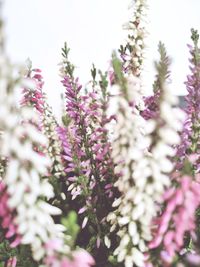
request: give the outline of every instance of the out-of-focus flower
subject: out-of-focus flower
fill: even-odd
[[[69,257],[67,257],[62,254],[64,245],[61,240],[58,240],[54,239],[47,243],[45,247],[47,256],[45,258],[44,262],[47,267],[90,267],[94,265],[95,264],[94,260],[90,254],[87,251],[83,250],[77,250],[72,253],[71,252]],[[69,253],[67,250],[64,252]]]
[[[119,50],[123,61],[123,68],[125,72],[131,73],[136,77],[140,77],[142,71],[144,58],[145,38],[147,36],[146,25],[146,15],[147,5],[146,0],[134,0],[133,3],[135,10],[134,8],[134,13],[129,22],[123,27],[129,31],[128,39],[126,44],[125,46],[121,45]]]
[[[0,83],[0,127],[3,131],[0,139],[1,151],[1,156],[9,159],[5,172],[4,183],[6,190],[5,194],[3,190],[0,213],[2,213],[5,226],[8,230],[6,234],[8,238],[15,237],[16,233],[20,238],[15,238],[11,244],[14,248],[18,243],[31,246],[33,257],[35,261],[39,261],[46,257],[45,245],[50,240],[55,239],[59,239],[64,243],[65,237],[63,232],[65,227],[54,222],[52,216],[58,215],[62,212],[58,208],[47,203],[46,200],[52,198],[54,195],[53,189],[46,179],[41,180],[42,177],[48,174],[48,170],[50,166],[50,161],[48,157],[35,151],[35,147],[42,147],[47,145],[47,141],[43,134],[37,129],[37,114],[29,107],[20,107],[17,105],[16,92],[20,84],[20,80],[17,76],[16,80],[12,75],[13,68],[7,64],[0,69],[4,69],[4,75],[0,70],[0,80],[4,79],[4,83]],[[66,245],[62,247],[62,254],[66,253],[70,255],[70,247]],[[13,259],[12,264],[16,263]]]
[[[158,203],[162,203],[162,195],[166,187],[170,186],[170,180],[168,175],[173,169],[173,164],[169,158],[175,155],[175,150],[171,146],[178,144],[180,140],[177,132],[182,129],[183,113],[177,108],[175,114],[173,106],[176,102],[176,98],[172,95],[170,90],[165,85],[160,74],[161,69],[158,69],[158,74],[161,79],[160,84],[162,84],[159,102],[159,113],[155,120],[145,121],[140,115],[138,110],[130,105],[134,100],[130,99],[127,89],[134,90],[134,88],[128,88],[123,78],[119,82],[122,88],[122,95],[118,95],[118,105],[117,122],[114,131],[115,135],[112,154],[114,160],[116,164],[116,172],[121,174],[115,185],[121,193],[121,197],[115,200],[113,204],[115,211],[108,215],[108,219],[111,223],[111,230],[120,229],[116,232],[120,239],[119,244],[114,253],[117,257],[118,262],[124,262],[125,266],[144,266],[145,262],[145,253],[148,249],[146,244],[152,239],[151,228],[152,220],[157,213],[158,209]],[[120,80],[121,74],[117,74]]]
[[[154,235],[154,239],[149,243],[150,250],[160,246],[161,244],[164,251],[162,255],[163,260],[166,261],[167,256],[167,261],[172,262],[176,254],[176,253],[180,252],[183,247],[184,243],[185,234],[189,232],[189,233],[194,234],[195,228],[196,227],[195,220],[195,216],[196,210],[200,204],[200,184],[194,181],[192,181],[192,177],[186,176],[179,178],[179,186],[176,188],[171,188],[164,193],[164,201],[166,206],[163,212],[160,216],[155,223],[157,229],[155,230]],[[163,256],[166,255],[166,257]]]
[[[57,134],[57,130],[58,124],[54,116],[51,108],[47,102],[47,97],[43,91],[43,87],[44,83],[42,73],[40,69],[32,69],[32,65],[31,61],[30,61],[24,81],[30,81],[35,86],[30,88],[27,83],[23,90],[23,98],[21,102],[22,106],[30,106],[34,108],[39,112],[39,116],[40,122],[39,128],[44,134],[48,139],[48,146],[43,148],[43,153],[48,154],[52,162],[52,168],[50,172],[54,178],[53,185],[59,182],[58,178],[63,175],[63,168],[61,158],[61,144],[59,138]]]
[[[194,266],[199,266],[200,264],[200,255],[193,253],[189,253],[186,257],[188,262]]]
[[[106,104],[102,101],[96,81],[92,80],[92,89],[89,88],[87,94],[82,93],[82,87],[79,82],[78,78],[74,78],[73,66],[68,59],[68,50],[66,45],[63,49],[63,55],[64,55],[62,72],[62,83],[65,88],[66,104],[66,117],[69,123],[63,127],[58,128],[58,132],[63,146],[63,153],[62,157],[65,164],[65,168],[67,189],[71,194],[72,205],[78,205],[77,211],[81,219],[81,228],[88,232],[88,228],[91,223],[96,234],[94,238],[89,231],[88,238],[97,239],[91,242],[93,249],[97,247],[104,246],[104,235],[105,229],[109,233],[109,228],[104,226],[107,224],[105,217],[112,208],[113,190],[114,169],[111,157],[111,144],[108,135],[108,131],[105,126],[110,119],[105,115]],[[101,208],[104,212],[97,212]]]
[[[199,154],[200,142],[199,133],[200,135],[200,114],[200,74],[199,76],[200,70],[200,49],[198,44],[199,38],[198,32],[192,29],[192,34],[191,38],[193,42],[193,46],[188,45],[191,57],[189,61],[190,65],[191,74],[187,75],[187,81],[185,82],[188,93],[185,98],[186,106],[185,110],[187,117],[185,121],[184,128],[181,137],[181,143],[178,147],[177,152],[179,168],[182,168],[184,159],[185,159],[186,155],[194,154],[195,153]],[[195,166],[196,171],[198,171],[198,165]]]
[[[6,265],[6,267],[16,267],[17,265],[17,258],[15,257],[13,257],[9,259]]]
[[[3,181],[1,181],[0,184],[0,210],[1,224],[2,228],[6,231],[5,236],[9,241],[10,239],[10,245],[11,247],[15,247],[19,245],[21,241],[21,237],[18,233],[17,224],[13,221],[15,221],[15,209],[11,209],[8,204],[9,198],[6,187]]]

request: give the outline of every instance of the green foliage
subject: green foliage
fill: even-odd
[[[192,27],[191,32],[191,38],[194,44],[194,50],[192,51],[193,59],[192,59],[195,66],[199,67],[200,61],[200,50],[198,46],[199,39],[199,35],[197,30],[194,30]],[[199,73],[196,74],[197,76],[198,79],[200,74]]]
[[[111,255],[111,257],[110,255],[108,259],[110,263],[112,263],[113,266],[117,266],[118,264],[116,257],[115,257]]]
[[[182,172],[183,174],[192,176],[194,174],[194,170],[193,166],[190,161],[186,158],[183,164]]]
[[[191,32],[191,38],[195,45],[196,46],[198,46],[199,37],[198,30],[194,30],[192,27]]]
[[[2,262],[4,263],[11,257],[17,255],[17,250],[15,249],[11,249],[8,241],[7,240],[3,240],[0,244],[0,260],[1,264]]]
[[[27,246],[25,246],[21,245],[18,250],[17,259],[18,257],[17,267],[28,267],[26,266],[33,267],[38,267],[38,264],[32,259],[31,252],[30,248]]]
[[[115,80],[116,84],[118,84],[120,87],[122,91],[122,93],[127,100],[128,102],[129,100],[127,84],[126,80],[123,74],[122,68],[122,64],[118,57],[117,57],[116,53],[113,53],[112,58],[112,63],[114,71],[115,76]]]
[[[16,248],[11,248],[9,242],[6,240],[5,240],[0,243],[0,267],[4,267],[9,258],[16,256],[17,258],[17,267],[27,267],[27,266],[32,267],[36,267],[39,265],[32,259],[31,252],[29,246],[24,246],[22,245]]]
[[[62,122],[65,127],[68,127],[71,121],[70,117],[66,114],[65,113],[62,117]]]
[[[101,89],[102,93],[103,100],[105,101],[107,97],[108,80],[107,77],[108,79],[108,74],[107,72],[103,73],[100,69],[99,72],[98,72],[100,76],[99,85]]]
[[[153,87],[154,93],[161,89],[163,84],[168,80],[170,76],[170,72],[169,68],[171,64],[171,59],[168,57],[165,46],[162,42],[159,42],[158,47],[158,53],[159,51],[160,58],[159,62],[155,62],[155,67],[157,71],[156,79],[153,85]]]
[[[5,172],[7,163],[7,159],[2,157],[0,157],[0,177],[4,177]]]
[[[69,241],[69,244],[72,248],[75,244],[75,242],[78,234],[80,230],[80,228],[77,223],[77,216],[76,212],[72,211],[67,215],[67,217],[61,219],[61,223],[66,227],[66,234],[71,237]]]
[[[63,57],[63,62],[65,70],[65,74],[66,72],[72,79],[73,77],[75,67],[69,60],[69,56],[70,48],[68,47],[66,42],[65,41],[64,46],[62,49],[62,53],[61,53]]]
[[[96,68],[94,64],[92,64],[91,75],[94,82],[96,80],[96,76],[97,72]]]

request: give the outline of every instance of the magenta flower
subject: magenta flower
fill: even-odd
[[[17,265],[17,258],[15,257],[13,257],[9,259],[6,265],[6,267],[16,267]]]
[[[159,109],[159,100],[160,92],[158,91],[159,92],[155,92],[153,96],[149,96],[144,98],[145,108],[141,113],[142,117],[147,120],[150,119],[156,119],[158,117]]]
[[[44,103],[44,98],[42,90],[44,83],[43,78],[41,74],[41,70],[39,69],[32,69],[34,70],[29,70],[26,80],[32,82],[34,85],[34,89],[32,90],[29,88],[27,88],[25,87],[22,92],[23,92],[23,98],[21,102],[21,106],[22,105],[34,106],[37,110],[38,112],[42,114],[43,113]]]
[[[166,258],[166,257],[172,261],[177,252],[180,252],[184,245],[184,237],[187,232],[194,234],[195,228],[196,227],[195,220],[195,214],[196,210],[200,204],[200,184],[197,182],[192,180],[192,178],[188,176],[183,176],[179,181],[179,188],[171,188],[164,193],[164,198],[166,207],[160,217],[155,221],[154,225],[158,225],[154,233],[154,238],[149,244],[149,248],[153,249],[161,246],[163,248],[162,257]]]
[[[5,237],[9,240],[13,239],[10,242],[10,246],[14,248],[15,247],[16,247],[20,244],[21,238],[18,234],[17,231],[17,226],[14,222],[15,218],[15,211],[10,209],[8,205],[9,197],[5,184],[4,184],[2,180],[0,183],[0,212],[1,224],[2,228],[6,231],[5,233]]]
[[[45,246],[46,254],[47,255],[45,259],[44,260],[45,265],[48,267],[90,267],[94,265],[95,263],[94,259],[92,257],[87,251],[83,250],[78,250],[71,253],[73,254],[68,257],[64,256],[63,257],[61,252],[62,250],[64,245],[62,241],[57,239],[49,241]]]
[[[91,255],[87,252],[83,250],[80,250],[73,253],[73,259],[74,257],[73,261],[74,267],[89,267],[94,265],[95,264],[94,260]],[[68,266],[64,266],[62,267],[66,267]]]
[[[78,211],[81,209],[81,214],[90,211],[95,212],[96,207],[100,201],[102,206],[103,193],[106,192],[106,198],[110,199],[113,195],[111,187],[114,174],[113,169],[113,163],[110,155],[111,145],[108,139],[107,132],[105,125],[110,119],[106,118],[104,113],[106,106],[102,103],[96,88],[95,87],[84,96],[81,91],[82,87],[79,82],[78,78],[73,78],[73,67],[67,58],[68,54],[67,46],[64,50],[66,56],[63,76],[62,83],[65,88],[66,104],[66,113],[70,121],[67,130],[64,128],[58,128],[58,133],[63,146],[63,153],[62,157],[65,164],[65,171],[67,175],[68,189],[71,193],[73,201],[77,198],[82,201]],[[110,206],[105,203],[104,206]],[[100,222],[103,218],[99,218]],[[106,202],[104,197],[104,202]]]
[[[195,153],[199,154],[200,142],[199,136],[200,106],[200,74],[199,76],[200,70],[200,49],[198,45],[199,37],[198,32],[192,29],[192,34],[191,38],[193,41],[193,46],[189,45],[188,46],[190,53],[190,60],[189,58],[190,65],[190,69],[191,73],[187,76],[187,80],[185,83],[188,93],[185,98],[186,104],[185,113],[186,111],[187,116],[181,138],[182,140],[181,144],[178,148],[177,153],[178,159],[178,163],[181,169],[185,156]],[[198,166],[194,165],[195,169],[198,170]]]

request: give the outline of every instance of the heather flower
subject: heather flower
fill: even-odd
[[[39,132],[33,123],[27,122],[36,120],[28,108],[21,108],[20,111],[16,108],[15,101],[10,93],[8,93],[7,102],[2,94],[1,99],[1,109],[0,124],[4,131],[1,142],[1,152],[3,156],[9,157],[9,161],[4,180],[9,194],[8,207],[16,210],[16,216],[14,222],[18,226],[17,231],[21,236],[21,244],[31,244],[33,251],[33,255],[35,259],[39,259],[43,257],[44,251],[42,248],[42,242],[46,242],[49,238],[48,235],[61,235],[61,231],[59,229],[54,223],[51,215],[59,214],[60,212],[57,208],[52,206],[39,198],[42,196],[49,198],[53,197],[53,189],[47,181],[40,181],[40,175],[44,175],[47,173],[47,169],[50,163],[48,158],[35,152],[32,147],[32,144],[37,145],[45,145],[46,141],[43,135]],[[34,249],[36,243],[40,242],[40,248]],[[22,125],[20,119],[24,121]],[[17,115],[20,114],[21,118]]]
[[[5,231],[5,236],[9,241],[10,239],[10,245],[11,247],[15,247],[19,245],[21,242],[21,238],[19,234],[18,233],[17,228],[18,228],[15,222],[14,222],[16,214],[16,213],[15,209],[11,209],[8,204],[9,200],[9,196],[7,192],[6,187],[3,181],[1,181],[0,184],[0,210],[1,226]],[[9,260],[12,261],[12,260],[13,259]]]
[[[146,27],[146,17],[145,19],[147,7],[146,0],[134,0],[133,2],[134,8],[134,12],[133,16],[124,28],[129,31],[128,39],[126,44],[125,46],[121,45],[120,48],[119,52],[120,52],[123,63],[123,68],[125,72],[131,73],[135,76],[140,78],[143,66],[144,56],[145,42],[145,38],[147,34]]]
[[[8,61],[1,70],[3,69],[4,73],[0,72],[1,78],[4,82],[0,84],[1,88],[0,107],[0,128],[3,130],[0,141],[1,149],[1,157],[9,158],[9,162],[6,169],[2,189],[3,191],[5,183],[6,193],[3,192],[1,196],[1,206],[0,210],[3,217],[2,226],[7,228],[6,238],[16,237],[11,244],[13,247],[19,244],[30,245],[32,250],[33,257],[35,261],[40,261],[45,258],[46,254],[45,244],[54,239],[60,239],[63,243],[62,249],[61,253],[69,256],[71,252],[71,248],[64,242],[70,238],[64,235],[65,227],[55,223],[52,216],[60,215],[61,211],[56,207],[45,201],[51,199],[54,195],[53,189],[46,179],[41,180],[48,172],[50,165],[50,161],[48,157],[34,150],[35,147],[42,147],[47,145],[47,141],[43,134],[36,127],[38,117],[30,107],[18,107],[15,96],[20,80],[18,78],[15,80],[12,75],[12,66],[10,66]],[[12,259],[12,265],[16,261]]]
[[[199,154],[199,149],[200,145],[199,141],[200,127],[199,123],[200,95],[200,50],[198,45],[199,37],[198,32],[192,29],[192,35],[191,37],[193,41],[194,45],[188,45],[191,57],[189,61],[190,61],[190,67],[191,73],[187,77],[187,81],[185,82],[188,93],[185,98],[186,104],[185,111],[187,115],[184,125],[184,129],[181,137],[182,141],[177,151],[179,166],[180,169],[186,156],[192,154],[190,153],[195,153]],[[197,165],[195,168],[198,169]]]
[[[16,267],[17,265],[17,258],[15,257],[13,257],[9,259],[6,265],[6,267]]]
[[[154,239],[150,243],[148,248],[152,249],[156,248],[162,245],[163,255],[166,254],[168,262],[172,262],[176,254],[176,253],[180,252],[184,245],[185,234],[189,233],[193,236],[195,231],[196,226],[195,221],[195,216],[196,210],[200,204],[200,184],[192,180],[193,177],[185,176],[179,178],[178,184],[177,188],[171,188],[166,191],[163,196],[166,206],[159,218],[155,221],[156,229],[154,235]],[[162,259],[165,261],[166,256]]]
[[[187,261],[191,264],[195,266],[198,266],[200,263],[200,256],[198,254],[194,253],[189,253],[187,256]]]
[[[59,138],[57,134],[57,130],[58,124],[53,114],[52,109],[47,102],[47,98],[43,90],[44,83],[42,73],[40,69],[32,69],[32,64],[30,60],[27,65],[27,69],[25,75],[25,80],[31,82],[35,86],[30,89],[29,83],[23,90],[23,98],[21,104],[26,106],[30,106],[34,108],[39,112],[40,118],[41,123],[39,128],[45,135],[48,139],[48,145],[43,151],[51,158],[52,164],[52,168],[50,172],[54,178],[54,181],[50,181],[54,184],[56,184],[60,181],[54,177],[59,178],[63,175],[63,170],[62,161],[60,156],[61,152],[61,144]]]
[[[160,92],[162,85],[161,83],[160,85],[160,81],[164,80],[168,85],[170,78],[170,72],[169,67],[171,60],[168,56],[164,45],[160,42],[159,43],[158,49],[161,57],[159,62],[155,63],[157,69],[159,69],[160,77],[159,77],[157,73],[153,86],[153,94],[152,96],[144,97],[145,108],[142,110],[141,114],[146,120],[151,119],[156,119],[159,115],[159,106]]]
[[[92,248],[104,245],[104,231],[108,232],[109,228],[106,230],[106,222],[105,217],[111,208],[113,194],[112,187],[112,182],[114,174],[113,169],[113,163],[110,155],[111,145],[108,136],[108,132],[105,126],[110,119],[106,117],[103,107],[106,109],[105,99],[102,100],[99,93],[100,89],[97,85],[96,81],[92,80],[92,87],[86,94],[82,94],[82,87],[79,83],[79,80],[73,76],[73,66],[68,59],[68,49],[66,45],[63,50],[64,61],[62,71],[62,83],[66,91],[66,115],[68,119],[67,129],[63,128],[58,129],[59,135],[63,145],[63,160],[65,163],[65,171],[67,175],[67,190],[71,192],[72,205],[80,204],[76,211],[80,214],[81,222],[81,226],[87,231],[87,226],[92,225],[97,237],[90,237],[91,233],[87,234],[87,238],[97,239]],[[103,81],[100,84],[101,89],[105,90],[105,76]]]
[[[57,122],[55,117],[53,114],[52,108],[47,103],[45,95],[44,96],[44,110],[42,118],[43,132],[48,139],[49,142],[47,147],[46,148],[46,152],[51,159],[52,163],[52,167],[50,171],[50,172],[54,177],[54,181],[50,181],[54,184],[58,184],[64,175],[64,169],[61,157],[61,149],[62,151],[61,144],[58,134],[57,135],[58,122]]]
[[[88,252],[81,250],[79,251],[77,251],[73,253],[73,265],[71,266],[78,267],[89,267],[93,265],[94,265],[94,261],[90,254]],[[64,266],[62,267],[66,267],[68,266]]]
[[[144,119],[147,120],[151,119],[155,118],[154,119],[158,116],[159,108],[158,104],[159,98],[159,93],[157,93],[152,96],[145,97],[144,101],[145,103],[145,108],[141,113]]]
[[[27,65],[26,73],[24,73],[24,83],[25,87],[24,87],[22,92],[23,94],[23,98],[21,101],[21,105],[31,106],[35,107],[38,112],[42,114],[43,113],[44,105],[44,100],[43,93],[42,89],[44,84],[43,78],[41,74],[41,70],[39,69],[32,69],[32,64],[30,61]]]
[[[176,169],[180,170],[183,174],[188,174],[192,177],[186,176],[184,179],[188,182],[187,191],[182,189],[184,181],[180,181],[176,176],[175,179],[176,188],[173,189],[172,196],[165,200],[166,206],[163,210],[161,220],[158,220],[158,226],[153,242],[149,245],[155,248],[161,246],[169,262],[172,262],[177,253],[181,253],[181,249],[185,246],[184,239],[186,234],[190,236],[192,241],[194,239],[195,227],[196,211],[199,206],[199,193],[193,190],[199,187],[197,175],[199,168],[199,119],[198,115],[199,101],[199,53],[198,42],[199,36],[197,31],[192,30],[192,38],[194,46],[189,45],[191,57],[190,61],[191,67],[190,65],[191,74],[187,76],[186,89],[187,87],[188,94],[185,98],[186,102],[186,107],[185,109],[186,117],[183,130],[181,133],[181,142],[177,147],[176,158]],[[178,198],[180,203],[178,203],[174,200]],[[163,261],[166,261],[165,257],[162,257]],[[169,243],[165,241],[169,239]],[[169,206],[172,209],[169,211]],[[195,180],[193,177],[195,174]]]
[[[67,257],[61,254],[63,251],[63,245],[64,245],[61,240],[57,240],[55,239],[47,243],[45,247],[47,256],[46,257],[44,261],[47,267],[55,267],[59,266],[66,267],[90,267],[94,265],[95,264],[94,260],[90,254],[84,250],[77,250],[70,254],[70,257]]]
[[[162,203],[162,195],[166,187],[170,186],[170,180],[168,175],[173,169],[173,165],[169,158],[175,155],[175,150],[171,146],[178,144],[180,140],[177,131],[181,130],[182,126],[183,115],[181,111],[172,107],[176,104],[176,99],[165,85],[162,75],[161,76],[159,67],[158,72],[161,86],[160,90],[159,111],[159,116],[154,120],[144,121],[136,107],[134,110],[130,103],[134,103],[134,99],[130,99],[133,88],[128,88],[126,80],[118,73],[119,86],[120,84],[122,95],[118,95],[118,104],[117,123],[114,131],[115,137],[112,154],[114,160],[117,165],[115,169],[121,175],[115,184],[122,195],[114,201],[113,206],[116,210],[108,215],[108,219],[112,225],[111,230],[118,229],[117,234],[120,238],[119,244],[114,253],[117,257],[118,262],[124,262],[125,266],[144,266],[145,262],[145,254],[148,250],[147,243],[152,239],[151,228],[151,224],[152,220],[158,211],[158,203]],[[117,68],[114,60],[114,69],[119,71],[119,65]]]

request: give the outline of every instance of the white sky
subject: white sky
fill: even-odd
[[[59,95],[62,91],[62,87],[59,82],[58,69],[57,64],[61,61],[60,50],[65,40],[71,48],[71,58],[77,67],[77,72],[84,84],[90,79],[90,68],[93,62],[100,68],[107,69],[110,56],[113,50],[118,48],[126,36],[126,32],[123,31],[122,25],[128,21],[129,17],[128,6],[131,0],[5,0],[4,11],[6,22],[7,49],[14,62],[22,62],[29,57],[32,59],[34,67],[42,68],[45,81],[45,89],[49,96],[50,103],[55,107],[58,105]],[[190,42],[190,28],[193,27],[200,30],[200,0],[149,0],[149,18],[150,22],[148,26],[150,32],[147,57],[146,80],[150,92],[154,74],[152,61],[157,57],[157,45],[160,39],[166,44],[167,49],[173,60],[173,80],[174,92],[177,94],[184,94],[184,89],[183,82],[188,69],[188,52],[186,44]]]

